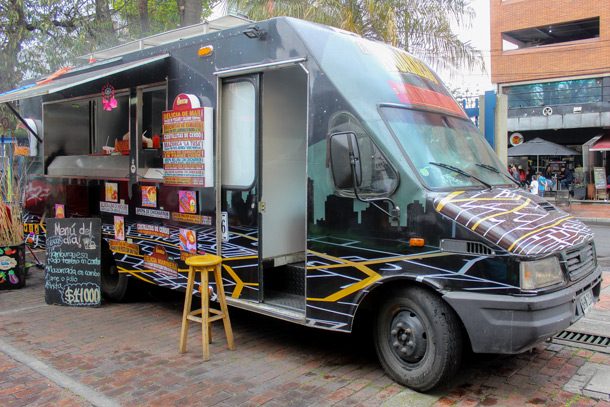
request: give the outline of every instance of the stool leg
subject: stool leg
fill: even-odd
[[[194,278],[195,272],[191,269],[189,269],[187,283],[183,313],[182,320],[179,349],[180,353],[186,352],[187,339],[189,322],[187,318],[188,314],[190,313],[192,301],[192,296],[194,284]]]
[[[229,349],[232,350],[234,349],[233,335],[225,296],[221,273],[221,265],[215,266],[214,275],[218,294],[218,298],[220,305],[221,311],[223,314],[223,318],[222,318],[227,339],[227,344]]]
[[[202,270],[201,275],[201,282],[202,286],[201,301],[202,315],[201,313],[202,323],[202,339],[203,357],[204,361],[209,360],[209,328],[210,324],[209,319],[209,305],[208,274],[207,270]]]

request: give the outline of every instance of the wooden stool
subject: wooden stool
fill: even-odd
[[[202,324],[202,334],[203,356],[204,360],[209,360],[209,344],[211,341],[211,323],[218,320],[222,319],[224,324],[224,328],[227,339],[228,348],[231,350],[234,348],[233,337],[224,291],[221,274],[221,258],[218,256],[208,254],[204,255],[193,256],[186,259],[186,263],[189,267],[187,284],[183,314],[179,349],[180,353],[184,353],[186,349],[189,321],[194,321]],[[209,307],[209,282],[208,273],[214,273],[220,307],[220,311]],[[196,273],[200,273],[201,277],[201,309],[193,311],[191,311],[192,297],[194,286]]]

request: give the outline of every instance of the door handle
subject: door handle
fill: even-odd
[[[259,201],[258,204],[258,212],[260,213],[264,213],[266,208],[265,202],[263,201]]]

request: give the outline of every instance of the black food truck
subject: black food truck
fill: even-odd
[[[277,18],[255,24],[238,20],[236,26],[125,53],[96,53],[97,61],[76,69],[59,71],[45,79],[0,95],[0,102],[9,104],[43,141],[37,148],[41,174],[30,181],[26,230],[32,243],[43,247],[45,217],[101,217],[103,239],[102,290],[105,298],[121,301],[134,279],[174,289],[186,289],[185,258],[196,253],[214,253],[223,256],[223,278],[230,305],[315,328],[348,332],[361,320],[374,336],[377,355],[387,374],[399,383],[424,392],[444,382],[457,371],[464,346],[478,353],[520,353],[568,327],[587,312],[599,296],[601,279],[591,230],[567,213],[516,187],[503,165],[429,66],[402,50],[337,29],[289,18]]]

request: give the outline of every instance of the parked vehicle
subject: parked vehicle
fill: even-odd
[[[46,184],[47,198],[32,201],[27,227],[43,246],[44,219],[63,211],[66,217],[99,216],[104,224],[103,294],[120,302],[134,279],[174,289],[186,289],[185,258],[204,251],[223,256],[223,276],[230,305],[316,328],[350,333],[358,319],[372,333],[382,367],[396,382],[424,392],[446,381],[457,371],[465,345],[480,353],[519,353],[563,330],[585,314],[600,294],[601,273],[597,266],[592,232],[584,224],[540,198],[517,188],[505,168],[430,67],[404,51],[336,29],[286,17],[243,25],[127,53],[112,50],[95,54],[98,62],[67,72],[47,82],[0,95],[0,103],[18,100],[20,117],[42,121],[41,176],[33,182]]]

